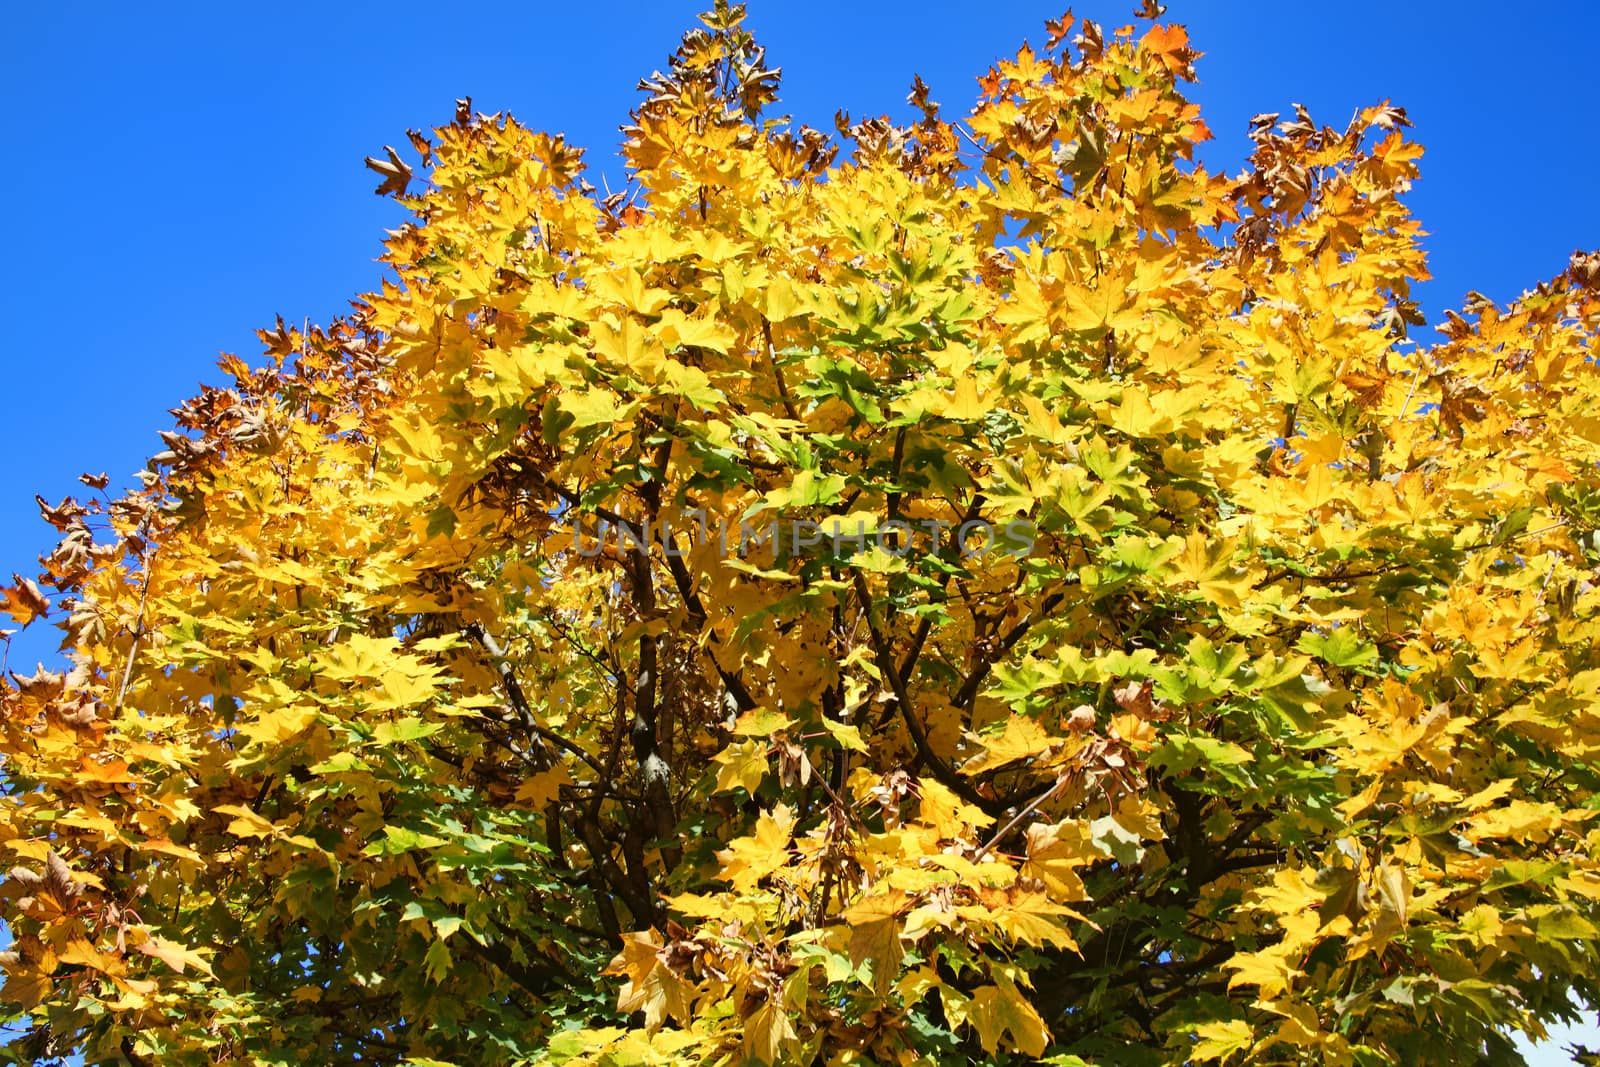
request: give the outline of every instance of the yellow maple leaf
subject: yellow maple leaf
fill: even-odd
[[[1043,1019],[1010,979],[998,974],[996,984],[975,990],[965,1008],[965,1018],[977,1031],[982,1048],[991,1055],[997,1052],[1003,1039],[1009,1035],[1011,1047],[1026,1056],[1041,1057],[1049,1042],[1049,1033]]]
[[[147,934],[143,940],[133,942],[133,947],[144,954],[160,960],[181,975],[191,966],[209,975],[212,971],[210,965],[198,952],[179,943],[154,934]]]
[[[1288,963],[1287,954],[1280,945],[1260,952],[1236,954],[1222,964],[1224,968],[1235,972],[1229,979],[1228,986],[1230,990],[1241,985],[1257,986],[1259,998],[1263,1000],[1273,999],[1287,989],[1291,982],[1303,972]]]
[[[1093,288],[1068,283],[1063,286],[1062,295],[1066,310],[1061,319],[1064,329],[1098,335],[1108,330],[1122,331],[1137,325],[1143,315],[1134,307],[1133,297],[1126,279],[1107,277],[1099,280]]]
[[[655,931],[624,933],[622,949],[601,973],[626,977],[626,981],[618,996],[618,1010],[622,1012],[640,1011],[644,1013],[646,1029],[651,1032],[659,1029],[669,1015],[675,1019],[688,1020],[692,1005],[689,987],[663,963],[660,957],[662,946]]]
[[[985,747],[984,753],[966,762],[962,768],[963,772],[970,775],[1020,760],[1044,754],[1060,743],[1061,739],[1048,733],[1033,719],[1013,713],[1008,716],[1001,732],[967,736]]]
[[[272,822],[246,807],[238,805],[219,805],[211,809],[216,813],[236,816],[227,827],[228,832],[238,837],[249,838],[271,837],[277,835],[277,827]]]
[[[900,914],[905,906],[905,899],[896,895],[870,895],[854,903],[841,916],[848,928],[848,950],[852,964],[870,963],[874,989],[881,995],[886,995],[895,982],[904,952],[901,942],[902,924]]]
[[[918,819],[933,828],[940,839],[959,839],[965,837],[972,828],[988,826],[994,823],[994,818],[977,807],[960,799],[944,785],[931,779],[925,779],[919,783],[920,803]]]
[[[720,765],[717,776],[716,791],[721,792],[740,786],[753,797],[769,769],[770,744],[755,740],[741,740],[726,747],[713,758]]]
[[[537,772],[522,782],[517,788],[514,794],[515,801],[537,808],[541,808],[558,797],[560,786],[571,784],[573,780],[565,765],[558,764],[547,769]]]
[[[780,803],[772,811],[762,813],[757,822],[755,834],[730,841],[729,847],[715,853],[721,865],[720,877],[740,892],[753,891],[761,880],[787,863],[789,859],[788,846],[796,818],[792,809]]]
[[[979,393],[976,379],[970,375],[956,380],[953,392],[948,393],[943,390],[932,390],[928,392],[924,401],[924,410],[934,415],[955,421],[980,421],[994,409],[994,398]]]
[[[1237,1019],[1224,1022],[1210,1022],[1195,1026],[1190,1032],[1197,1040],[1188,1053],[1194,1061],[1206,1062],[1227,1059],[1237,1052],[1248,1051],[1255,1042],[1253,1029],[1246,1021]]]
[[[1025,877],[1035,879],[1042,883],[1052,899],[1064,901],[1087,900],[1085,885],[1075,869],[1103,858],[1104,854],[1094,842],[1092,831],[1080,821],[1072,820],[1054,825],[1035,823],[1029,826],[1025,834],[1026,858],[1019,872]]]

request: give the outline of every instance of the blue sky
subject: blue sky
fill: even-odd
[[[325,321],[377,282],[381,233],[404,217],[360,162],[386,143],[405,146],[405,129],[448,122],[458,95],[589,146],[592,167],[618,175],[613,152],[639,78],[659,66],[706,0],[585,3],[110,4],[62,2],[7,5],[0,41],[0,97],[8,140],[2,189],[13,210],[0,279],[5,341],[0,357],[12,461],[0,468],[0,575],[31,571],[50,538],[32,499],[80,492],[78,473],[107,471],[119,487],[156,451],[171,408],[216,374],[217,352],[258,353],[253,331],[274,319]],[[1238,170],[1249,116],[1304,102],[1318,120],[1341,125],[1356,108],[1388,99],[1407,107],[1428,152],[1410,204],[1425,225],[1435,278],[1419,294],[1432,322],[1473,288],[1501,301],[1562,270],[1572,250],[1600,248],[1600,123],[1594,118],[1593,41],[1600,38],[1600,4],[1525,2],[1177,2],[1167,17],[1186,24],[1202,58],[1194,94],[1217,138],[1202,155],[1212,169]],[[906,87],[919,72],[953,117],[976,97],[975,77],[1026,38],[1038,43],[1059,6],[991,0],[956,5],[927,0],[753,0],[750,24],[784,72],[784,111],[829,130],[834,111],[907,116]],[[30,631],[13,643],[11,668],[51,656],[54,643]],[[1134,2],[1092,0],[1076,10],[1111,27],[1127,21]]]

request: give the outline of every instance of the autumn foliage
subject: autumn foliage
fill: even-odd
[[[1600,256],[1583,256],[1508,307],[1474,296],[1427,341],[1409,287],[1427,274],[1405,194],[1422,156],[1401,109],[1380,103],[1333,129],[1303,113],[1257,117],[1248,167],[1229,178],[1195,162],[1207,126],[1181,92],[1197,57],[1183,28],[1150,18],[1116,32],[1067,19],[985,75],[972,113],[951,122],[917,81],[914,125],[839,117],[837,136],[772,118],[778,82],[734,5],[691,32],[625,127],[628,188],[605,196],[585,182],[577,148],[461,102],[455,121],[369,162],[414,217],[386,241],[391,280],[328,326],[264,331],[266,359],[222,361],[230,382],[187,401],[136,491],[43,507],[62,539],[37,578],[15,578],[4,610],[61,628],[66,667],[11,677],[3,691],[4,1007],[16,1062],[327,1064],[1385,1064],[1518,1062],[1508,1039],[1600,1001],[1600,589]],[[976,522],[1029,530],[1024,549],[975,551],[920,535]],[[857,543],[792,543],[783,525],[840,520],[869,535]],[[731,522],[781,534],[731,548],[701,529]]]

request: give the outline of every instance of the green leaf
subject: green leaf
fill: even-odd
[[[1379,654],[1376,645],[1361,640],[1351,626],[1335,626],[1324,635],[1309,631],[1301,636],[1295,647],[1334,666],[1352,668],[1368,666],[1376,662]]]
[[[834,504],[841,498],[846,485],[846,479],[841,475],[824,475],[810,468],[798,471],[790,484],[771,491],[745,514],[746,518],[762,510],[775,508],[804,507]]]
[[[378,723],[373,732],[374,741],[380,744],[388,744],[418,740],[429,736],[444,728],[444,724],[440,722],[429,722],[417,717],[407,717],[392,722],[388,721]]]
[[[424,959],[425,972],[429,981],[435,984],[442,982],[448,975],[451,968],[452,960],[449,950],[443,939],[432,941],[427,950]]]
[[[438,847],[448,843],[445,839],[429,834],[391,825],[383,828],[384,838],[368,844],[363,851],[363,855],[399,855],[413,850]]]
[[[1485,892],[1527,884],[1546,886],[1553,885],[1566,871],[1566,865],[1559,862],[1524,860],[1506,860],[1495,868],[1484,883]]]
[[[1234,743],[1203,735],[1174,735],[1167,738],[1150,754],[1150,762],[1172,774],[1181,774],[1198,768],[1215,772],[1237,785],[1246,786],[1251,784],[1249,776],[1239,772],[1238,768],[1253,761],[1253,753]]]
[[[452,509],[444,505],[439,505],[430,512],[426,528],[427,537],[449,536],[454,533],[457,523],[456,515]]]
[[[839,744],[844,749],[860,752],[869,752],[869,747],[861,736],[859,728],[855,726],[837,722],[830,719],[824,718],[821,725]]]
[[[311,766],[309,770],[312,774],[337,776],[357,772],[370,772],[372,769],[370,765],[351,752],[341,752],[335,754],[326,760]]]
[[[1561,905],[1542,905],[1528,909],[1528,916],[1534,920],[1535,936],[1542,941],[1575,940],[1591,940],[1600,939],[1600,931],[1572,907]]]

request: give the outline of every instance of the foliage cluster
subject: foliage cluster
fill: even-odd
[[[453,122],[370,164],[415,216],[386,242],[393,279],[331,325],[264,331],[268,357],[182,404],[141,489],[42,507],[62,538],[38,579],[16,578],[4,606],[19,622],[55,617],[71,669],[13,677],[3,689],[0,912],[14,933],[2,995],[19,1063],[84,1050],[91,1062],[512,1064],[1041,1062],[1063,1064],[1516,1062],[1507,1038],[1595,1002],[1600,913],[1599,408],[1600,256],[1586,256],[1506,308],[1474,296],[1433,345],[1410,340],[1425,259],[1403,199],[1421,156],[1401,109],[1380,103],[1339,128],[1263,114],[1241,175],[1211,174],[1193,158],[1208,129],[1182,91],[1198,55],[1158,11],[1114,33],[1066,18],[983,77],[977,107],[952,123],[917,81],[914,125],[839,117],[837,136],[768,116],[779,83],[734,7],[720,2],[652,80],[625,133],[629,188],[603,197],[585,182],[577,148],[462,102]],[[694,527],[696,512],[723,519],[1030,523],[1031,552],[723,550],[710,540],[589,545],[602,522]]]

